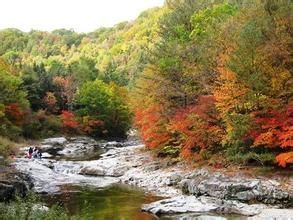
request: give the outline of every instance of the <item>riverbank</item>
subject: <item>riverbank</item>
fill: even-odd
[[[0,165],[0,202],[6,202],[12,200],[16,198],[16,196],[24,196],[32,189],[33,185],[33,181],[29,174],[24,173],[20,172],[10,165]]]
[[[98,143],[89,138],[81,137],[77,138],[61,138],[47,139],[37,146],[44,152],[44,160],[33,160],[25,159],[22,154],[14,163],[16,169],[27,174],[33,179],[35,192],[52,194],[60,192],[60,188],[65,185],[84,185],[99,188],[105,188],[118,182],[142,188],[146,193],[163,197],[167,199],[143,205],[142,210],[152,213],[156,216],[170,216],[176,219],[198,215],[211,215],[234,214],[241,216],[255,216],[269,214],[271,218],[285,213],[288,218],[293,216],[292,203],[292,176],[287,177],[286,181],[281,177],[270,178],[262,176],[252,177],[240,172],[233,174],[220,171],[216,172],[203,168],[193,169],[185,163],[181,162],[174,164],[155,157],[140,144],[136,141],[121,142],[102,142]],[[267,210],[278,210],[273,212]],[[279,213],[279,208],[283,208]]]
[[[138,186],[148,192],[164,197],[170,197],[170,199],[163,200],[142,206],[143,211],[151,212],[156,215],[168,215],[176,213],[186,213],[193,212],[199,215],[204,213],[209,214],[215,213],[220,214],[237,214],[247,216],[251,216],[264,215],[278,218],[286,213],[287,218],[293,216],[292,204],[293,196],[292,176],[276,176],[275,178],[262,176],[257,177],[250,177],[243,173],[239,172],[233,175],[227,171],[226,172],[217,172],[211,171],[206,168],[201,168],[193,169],[185,163],[171,164],[164,160],[153,156],[149,151],[145,150],[144,146],[131,146],[123,148],[113,149],[104,155],[104,157],[96,164],[88,164],[82,169],[94,174],[96,169],[101,164],[112,164],[106,169],[116,168],[127,171],[121,173],[120,181],[127,184]],[[283,209],[278,211],[278,208],[289,208]],[[267,210],[275,210],[277,211],[271,212]],[[185,217],[191,216],[186,214]]]

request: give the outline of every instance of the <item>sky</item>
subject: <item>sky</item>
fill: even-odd
[[[95,30],[100,27],[107,27],[112,26],[120,22],[133,20],[143,11],[149,8],[163,5],[164,0],[1,0],[0,29],[9,28],[17,28],[23,31],[38,30],[53,31],[51,30],[62,28],[73,29],[78,32],[90,32]]]

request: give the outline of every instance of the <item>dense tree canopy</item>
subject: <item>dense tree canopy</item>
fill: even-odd
[[[134,21],[120,23],[110,28],[101,28],[91,33],[83,34],[63,29],[47,32],[33,30],[27,33],[14,29],[7,29],[0,31],[0,105],[1,135],[6,135],[17,129],[17,134],[27,137],[33,136],[30,130],[38,130],[48,134],[53,134],[60,131],[82,133],[98,136],[124,136],[132,123],[132,111],[134,116],[134,123],[147,147],[158,149],[179,149],[183,157],[196,161],[209,159],[218,163],[232,161],[247,163],[272,164],[277,162],[281,167],[292,163],[293,136],[292,131],[292,93],[293,89],[292,68],[292,1],[248,0],[166,0],[164,7],[151,9],[144,12]],[[213,158],[219,155],[224,158],[221,162]]]
[[[224,154],[228,160],[245,163],[254,162],[264,164],[273,163],[272,155],[285,152],[276,158],[281,166],[292,163],[292,116],[288,111],[292,106],[292,65],[290,61],[290,38],[292,34],[290,24],[292,5],[289,1],[247,1],[243,2],[235,1],[183,1],[169,0],[165,5],[167,13],[160,20],[159,41],[150,52],[150,65],[146,67],[141,77],[137,82],[133,97],[139,103],[137,108],[138,126],[141,130],[142,136],[150,147],[163,149],[167,146],[180,147],[182,155],[198,160],[206,159],[208,154],[211,159],[213,154]],[[150,111],[160,105],[161,114],[151,117],[154,122],[155,129],[148,128],[142,120],[150,117]],[[162,141],[150,142],[150,136]],[[206,107],[210,102],[214,108]],[[141,110],[143,104],[145,110]]]

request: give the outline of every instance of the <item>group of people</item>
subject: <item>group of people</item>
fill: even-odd
[[[34,159],[40,159],[42,158],[42,154],[40,150],[41,149],[39,149],[36,147],[32,148],[31,146],[28,151],[28,155],[27,155],[29,159],[33,158]]]

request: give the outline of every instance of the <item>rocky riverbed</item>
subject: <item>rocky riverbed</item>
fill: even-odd
[[[42,160],[35,160],[25,159],[22,154],[14,163],[15,168],[30,177],[33,181],[35,191],[43,193],[57,193],[63,185],[69,184],[74,185],[86,185],[101,188],[117,183],[124,183],[142,188],[145,192],[159,196],[166,197],[166,199],[143,205],[142,210],[152,213],[156,216],[168,216],[172,219],[195,219],[199,216],[209,215],[236,214],[242,216],[249,216],[253,219],[260,219],[268,217],[278,219],[292,219],[293,213],[292,205],[293,195],[292,177],[288,177],[288,184],[283,184],[281,179],[270,179],[263,177],[254,178],[239,174],[231,176],[218,172],[212,172],[206,169],[189,170],[184,163],[173,165],[156,158],[137,141],[115,142],[97,142],[87,137],[65,138],[61,137],[44,140],[38,147],[44,152]],[[24,153],[28,147],[23,149]]]

